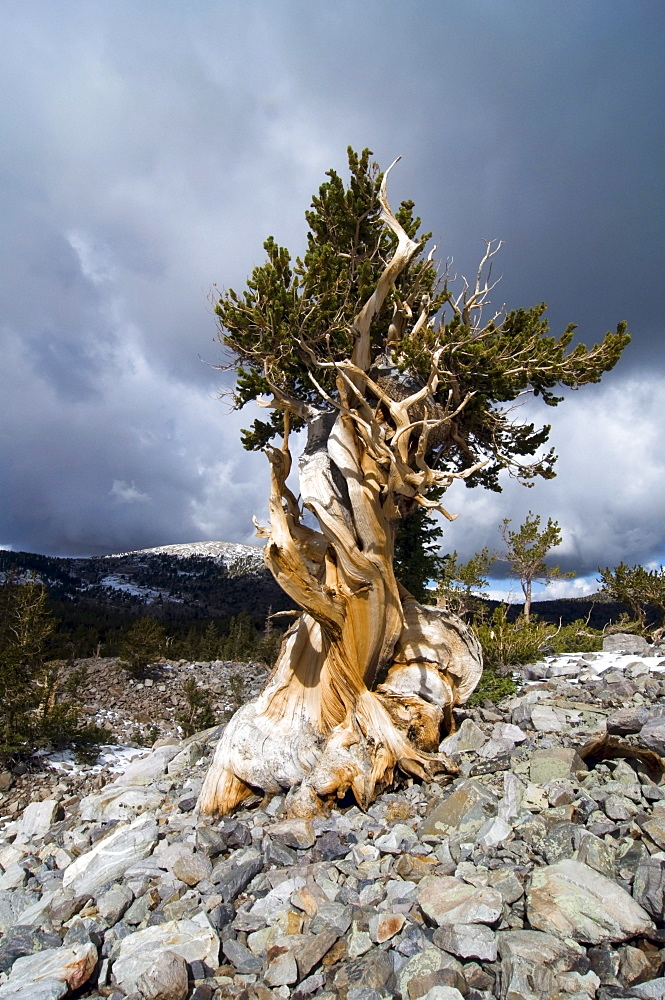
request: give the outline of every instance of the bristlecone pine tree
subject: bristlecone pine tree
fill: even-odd
[[[264,244],[268,261],[255,269],[243,294],[228,290],[216,304],[221,339],[236,372],[235,407],[255,401],[272,411],[268,421],[257,420],[243,436],[246,449],[264,449],[271,467],[270,526],[258,530],[266,538],[265,559],[276,580],[303,610],[285,637],[276,666],[261,695],[237,712],[222,736],[197,805],[201,814],[226,813],[256,791],[273,794],[286,790],[289,815],[307,815],[351,791],[362,808],[392,781],[396,770],[420,777],[456,770],[437,750],[441,734],[451,727],[452,707],[467,700],[483,670],[478,642],[468,628],[452,614],[421,606],[398,582],[393,565],[396,526],[412,512],[436,509],[453,518],[439,503],[443,490],[458,479],[498,491],[498,473],[505,468],[522,480],[553,476],[554,453],[540,454],[550,428],[515,421],[506,404],[531,391],[550,405],[560,402],[551,389],[595,382],[616,363],[628,339],[623,325],[590,350],[581,344],[571,349],[572,325],[559,338],[549,337],[543,305],[488,316],[491,262],[500,245],[488,244],[475,281],[454,294],[428,254],[410,201],[393,213],[387,200],[386,181],[366,149],[360,156],[349,149],[350,186],[331,170],[306,216],[310,231],[305,255],[295,260],[270,237]],[[290,433],[306,427],[307,442],[299,464],[299,499],[286,483],[291,470]]]

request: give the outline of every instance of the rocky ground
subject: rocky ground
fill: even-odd
[[[50,754],[41,768],[39,759],[28,767],[22,765],[12,773],[0,771],[0,816],[16,816],[34,799],[59,796],[64,800],[73,796],[82,796],[112,779],[140,748],[149,748],[157,739],[182,737],[182,728],[176,720],[187,708],[182,684],[192,676],[210,697],[213,714],[220,721],[227,719],[245,701],[255,696],[264,684],[268,671],[264,665],[222,661],[205,662],[163,661],[151,665],[143,679],[132,679],[117,658],[92,658],[75,662],[76,669],[84,668],[84,678],[77,688],[77,703],[84,721],[93,722],[108,733],[108,744],[104,744],[95,765],[81,767],[70,752]]]
[[[665,787],[661,755],[665,755],[665,651],[633,646],[631,651],[556,657],[525,669],[525,685],[508,701],[458,713],[459,730],[442,745],[461,767],[453,783],[411,784],[383,796],[365,813],[350,805],[314,821],[283,819],[280,796],[216,822],[197,819],[192,808],[220,728],[181,741],[174,738],[112,774],[108,768],[89,773],[77,787],[58,773],[39,781],[31,803],[5,820],[0,837],[0,1000],[57,1000],[62,997],[162,1000],[210,1000],[214,997],[373,1000],[388,997],[432,1000],[665,998]]]

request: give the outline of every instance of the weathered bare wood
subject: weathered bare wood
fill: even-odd
[[[278,582],[303,611],[286,635],[275,668],[260,696],[237,713],[226,728],[199,796],[198,809],[202,814],[227,813],[258,789],[266,795],[285,790],[291,815],[309,815],[350,791],[364,809],[398,772],[422,778],[457,769],[437,751],[441,736],[452,727],[452,708],[466,699],[481,676],[479,643],[465,625],[446,612],[422,607],[397,582],[393,568],[394,540],[400,502],[444,509],[426,494],[434,487],[472,473],[440,473],[427,464],[429,433],[451,426],[470,398],[451,400],[445,408],[435,402],[441,351],[433,352],[429,378],[404,392],[389,390],[370,375],[372,324],[420,245],[409,238],[390,209],[386,194],[387,172],[380,189],[381,219],[397,237],[397,246],[374,290],[354,319],[354,347],[350,358],[318,366],[336,370],[337,396],[323,389],[314,357],[309,378],[321,397],[321,408],[303,407],[276,388],[265,405],[282,410],[286,421],[282,448],[266,447],[271,469],[270,526],[259,530],[267,539],[265,561]],[[300,503],[286,483],[291,469],[289,413],[305,421],[309,437],[299,464]],[[411,321],[420,330],[428,318],[428,302],[401,301],[394,295],[393,333]],[[318,521],[318,531],[303,524],[300,504]],[[477,283],[471,307],[483,303],[484,288]],[[374,692],[376,676],[386,677]]]

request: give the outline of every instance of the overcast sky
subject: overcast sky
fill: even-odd
[[[497,269],[505,276],[494,297],[512,308],[548,301],[553,331],[573,320],[588,343],[626,319],[634,339],[614,373],[536,417],[553,423],[551,439],[560,455],[557,479],[528,490],[509,483],[501,495],[454,486],[445,503],[461,517],[446,530],[444,548],[467,557],[484,545],[498,546],[498,524],[504,516],[519,524],[529,510],[558,519],[564,534],[557,561],[587,579],[601,566],[665,559],[664,337],[663,332],[665,4],[658,0],[340,0],[187,0],[3,0],[0,11],[3,57],[0,63],[0,354],[0,545],[59,555],[99,554],[200,539],[253,542],[251,515],[266,516],[267,460],[241,450],[238,433],[247,416],[228,412],[216,398],[221,376],[210,366],[220,360],[208,297],[212,284],[239,288],[261,255],[268,233],[297,252],[304,246],[304,212],[329,167],[345,170],[347,145],[371,147],[382,166],[403,155],[391,178],[391,201],[412,196],[443,257],[454,256],[456,271],[472,273],[488,237],[506,241]]]

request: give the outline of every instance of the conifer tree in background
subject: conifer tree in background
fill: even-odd
[[[394,561],[394,571],[399,582],[420,602],[431,603],[433,596],[428,584],[439,576],[444,559],[438,554],[438,544],[444,532],[424,508],[413,512],[399,523],[395,538]]]
[[[68,680],[64,680],[64,661],[46,660],[46,650],[57,623],[48,606],[48,592],[45,586],[34,577],[22,580],[10,573],[0,588],[0,758],[28,756],[47,744],[58,748],[72,746],[81,751],[95,747],[104,733],[95,725],[82,723],[73,699],[76,695],[75,681],[81,672],[70,673]]]
[[[499,491],[499,473],[505,469],[522,481],[553,476],[554,453],[542,451],[550,429],[515,420],[513,401],[530,392],[552,407],[561,400],[552,390],[597,382],[617,361],[628,339],[623,325],[593,348],[571,345],[574,326],[558,337],[549,337],[544,305],[504,312],[490,309],[491,265],[499,245],[488,244],[475,281],[453,292],[446,273],[439,275],[410,201],[393,213],[387,200],[386,181],[366,149],[361,155],[349,150],[350,183],[331,170],[306,216],[309,227],[305,254],[295,259],[271,237],[265,242],[266,262],[255,268],[244,292],[226,291],[216,305],[222,342],[236,374],[234,402],[237,409],[256,401],[271,412],[243,433],[245,448],[265,450],[271,469],[270,526],[263,529],[266,565],[303,612],[286,635],[273,673],[259,699],[244,706],[228,724],[200,793],[199,811],[226,813],[258,788],[271,795],[288,788],[287,809],[293,815],[310,813],[350,790],[363,807],[392,780],[395,770],[423,777],[448,766],[435,752],[454,705],[466,700],[482,672],[478,642],[464,624],[449,612],[423,608],[395,574],[395,539],[398,526],[412,515],[437,509],[453,519],[441,502],[442,492],[457,480]],[[287,483],[291,467],[291,432],[306,427],[307,441],[299,466],[299,498]],[[374,691],[377,675],[387,679]]]
[[[510,574],[519,579],[525,598],[523,614],[526,621],[530,620],[532,597],[532,587],[534,582],[548,583],[555,579],[574,576],[574,573],[562,574],[558,566],[549,567],[544,560],[551,549],[561,544],[560,525],[549,517],[546,527],[540,532],[540,516],[529,512],[525,520],[518,531],[511,531],[509,527],[511,519],[504,519],[499,530],[506,547],[506,558],[510,565]]]
[[[42,689],[45,683],[44,652],[45,643],[55,628],[55,621],[47,606],[48,595],[45,587],[34,578],[23,581],[10,577],[0,589],[0,752],[7,753],[24,748],[30,748],[36,721],[35,714],[42,700]]]
[[[477,592],[489,586],[487,576],[498,555],[485,547],[473,556],[465,563],[460,563],[457,551],[447,555],[442,560],[442,569],[439,575],[437,589],[437,598],[443,606],[456,615],[463,617],[478,609],[483,603],[478,600]]]
[[[640,632],[650,635],[654,642],[661,642],[665,636],[665,566],[649,570],[639,564],[629,568],[623,561],[613,571],[608,568],[599,569],[602,585],[602,591],[610,597],[628,608]]]
[[[166,646],[166,631],[163,625],[152,618],[146,616],[137,619],[129,629],[120,649],[120,657],[129,673],[138,678],[142,676],[150,663],[159,659],[164,653]]]

